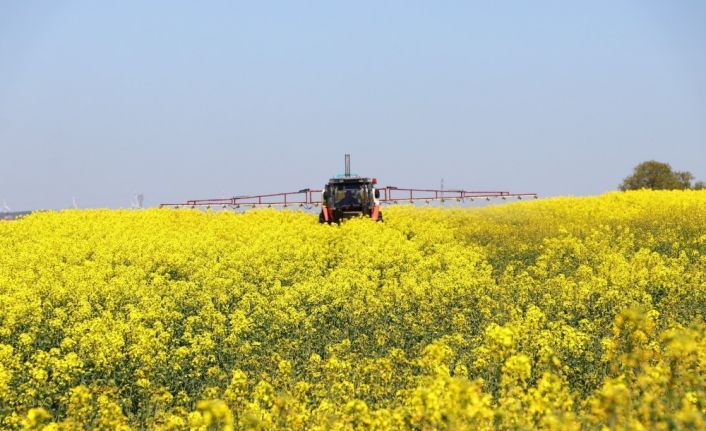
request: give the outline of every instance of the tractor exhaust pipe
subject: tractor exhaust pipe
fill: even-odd
[[[346,177],[350,177],[351,176],[350,165],[350,154],[345,154],[345,175]]]

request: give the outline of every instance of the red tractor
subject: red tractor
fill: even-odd
[[[362,215],[368,216],[377,221],[382,221],[382,213],[380,209],[380,192],[374,188],[378,180],[352,175],[350,171],[350,156],[346,153],[345,162],[345,174],[330,179],[322,193],[322,206],[319,218],[320,223],[340,222],[340,220]]]
[[[319,222],[335,222],[360,215],[368,216],[377,221],[382,221],[382,213],[380,209],[380,192],[375,188],[376,180],[357,176],[345,176],[330,179],[322,194],[322,208],[319,217]]]
[[[383,218],[380,208],[382,204],[390,204],[441,201],[472,201],[476,199],[484,199],[499,198],[504,200],[510,197],[521,199],[525,197],[537,197],[537,193],[512,193],[505,191],[479,191],[399,188],[390,186],[376,189],[377,179],[352,175],[350,169],[350,156],[345,154],[345,173],[330,179],[323,190],[307,189],[291,192],[257,195],[244,195],[228,198],[189,200],[183,203],[161,203],[160,208],[165,207],[208,208],[217,207],[237,209],[264,207],[287,207],[296,206],[308,209],[320,206],[319,223],[338,223],[342,220],[362,215],[381,222]]]

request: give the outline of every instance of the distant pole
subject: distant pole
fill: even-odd
[[[442,193],[444,189],[444,180],[442,177],[441,182],[441,186],[440,186]]]

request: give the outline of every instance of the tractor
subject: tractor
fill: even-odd
[[[345,173],[331,178],[322,190],[305,188],[298,191],[266,194],[242,195],[225,198],[189,200],[182,203],[162,203],[159,208],[202,208],[243,209],[263,207],[302,207],[307,210],[320,206],[319,223],[339,223],[343,220],[358,216],[365,216],[377,221],[383,221],[383,216],[380,208],[383,204],[444,202],[449,201],[463,202],[483,199],[488,201],[492,198],[506,199],[511,198],[537,197],[537,193],[511,193],[507,191],[469,191],[461,189],[444,189],[442,180],[442,189],[424,189],[402,188],[390,186],[378,188],[376,178],[361,177],[350,172],[350,154],[345,154]]]
[[[321,210],[319,217],[319,223],[340,223],[341,220],[363,215],[370,217],[376,221],[382,221],[383,217],[380,207],[380,191],[375,188],[377,182],[376,178],[359,177],[350,174],[350,157],[346,154],[346,173],[330,179],[322,191]]]

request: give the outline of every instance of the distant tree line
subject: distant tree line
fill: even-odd
[[[692,182],[695,178],[691,172],[685,171],[676,171],[667,163],[650,160],[641,163],[634,168],[633,174],[625,178],[619,188],[624,191],[629,190],[645,189],[662,190],[706,189],[706,184],[702,181]]]

